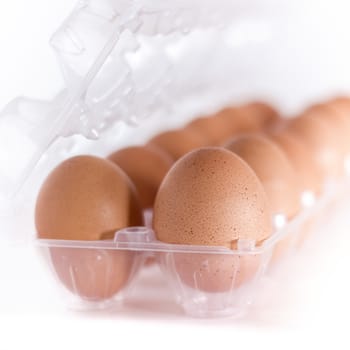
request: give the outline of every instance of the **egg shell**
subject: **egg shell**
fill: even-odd
[[[35,217],[38,238],[44,239],[89,241],[93,240],[112,239],[116,230],[129,226],[138,226],[143,225],[142,213],[132,184],[122,170],[112,163],[106,160],[90,156],[78,156],[67,160],[62,163],[51,172],[42,186],[37,199]],[[62,282],[70,290],[77,293],[83,299],[93,300],[112,297],[124,287],[130,275],[130,261],[134,259],[134,252],[80,249],[51,248],[50,252],[53,266]],[[95,285],[89,285],[95,280]]]
[[[263,185],[269,200],[273,215],[283,214],[288,219],[292,218],[299,212],[301,205],[301,194],[300,185],[297,178],[296,173],[287,157],[279,147],[266,137],[254,134],[247,134],[234,138],[226,144],[226,148],[241,157],[254,171]]]
[[[328,123],[316,117],[312,114],[303,114],[300,116],[289,120],[286,126],[287,130],[292,133],[302,141],[307,146],[320,169],[324,179],[331,179],[338,178],[344,173],[344,159],[343,144],[342,142],[329,127]]]
[[[270,236],[272,232],[272,222],[266,195],[261,184],[256,176],[246,163],[232,153],[222,148],[210,147],[190,152],[175,164],[164,179],[157,194],[154,210],[153,226],[158,240],[163,242],[187,245],[218,246],[225,246],[229,248],[236,248],[237,239],[246,239],[261,242]],[[174,261],[173,267],[178,280],[190,287],[205,291],[216,292],[227,291],[236,286],[251,279],[258,272],[260,265],[260,255],[253,258],[249,256],[206,254],[182,254],[174,253],[173,257]],[[202,270],[202,266],[207,266],[207,271]]]
[[[319,167],[314,160],[311,153],[304,143],[291,133],[284,129],[277,131],[272,131],[268,132],[268,136],[281,147],[288,157],[297,172],[302,188],[304,192],[308,190],[312,192],[317,197],[321,195],[323,191],[323,184],[322,173]],[[318,220],[314,213],[308,221],[294,234],[291,231],[288,236],[280,242],[277,243],[271,261],[272,264],[279,262],[281,258],[287,254],[291,247],[301,248],[304,243],[309,237],[313,231],[314,222]],[[293,242],[293,236],[297,234],[297,240]]]
[[[153,207],[154,200],[160,184],[161,182],[173,163],[173,159],[165,152],[158,148],[150,146],[132,146],[117,151],[111,154],[108,159],[119,166],[128,176],[136,187],[143,208],[145,209]]]
[[[311,192],[318,197],[322,193],[323,187],[323,181],[319,167],[312,156],[305,144],[292,134],[285,131],[275,132],[277,131],[267,132],[268,137],[282,149],[296,172],[301,189],[302,192]]]
[[[340,151],[345,154],[349,154],[350,150],[350,118],[345,115],[339,111],[336,107],[331,104],[323,103],[325,104],[318,104],[314,105],[307,109],[304,113],[308,115],[311,115],[324,121],[328,126],[330,131],[333,131],[335,136],[339,141]]]
[[[113,237],[116,230],[129,226],[139,226],[143,224],[143,217],[134,186],[121,169],[109,161],[94,156],[78,156],[64,161],[50,173],[41,188],[36,203],[35,220],[38,237],[46,239],[79,240],[98,240]]]
[[[221,145],[231,137],[242,132],[260,131],[262,127],[278,119],[280,114],[270,105],[260,102],[254,102],[238,107],[228,107],[211,116],[198,118],[188,124],[187,128],[194,130],[201,134],[210,141],[210,145],[218,146]]]
[[[192,130],[202,135],[205,139],[210,140],[208,144],[213,146],[220,145],[223,141],[231,136],[237,132],[234,121],[235,109],[233,108],[226,108],[211,116],[201,117],[196,119],[187,125],[186,129]]]
[[[332,107],[337,109],[339,113],[343,114],[344,115],[348,118],[350,118],[350,98],[345,96],[339,96],[334,98],[333,98],[328,101],[327,100],[327,105],[331,105]]]
[[[225,149],[213,147],[199,149],[191,152],[175,163],[164,179],[160,187],[155,201],[153,223],[158,239],[164,242],[180,244],[218,245],[231,248],[232,242],[241,239],[248,239],[259,241],[266,239],[271,233],[271,219],[266,195],[260,182],[254,173],[245,162]]]
[[[269,138],[279,146],[284,151],[294,168],[298,177],[302,192],[306,195],[306,192],[310,193],[316,197],[320,196],[323,190],[323,183],[321,173],[311,154],[303,143],[290,133],[283,131],[276,132],[276,131],[268,132]],[[297,234],[300,242],[304,241],[309,231],[303,228],[301,228],[300,232],[289,232],[289,234],[280,241],[276,243],[270,264],[278,263],[281,259],[285,258],[296,245],[300,246],[300,244],[296,242],[295,237]]]
[[[150,140],[148,144],[161,149],[166,152],[175,160],[179,159],[181,157],[194,149],[199,148],[208,144],[208,141],[202,135],[190,130],[186,129],[179,129],[167,131],[157,135]]]
[[[348,136],[350,135],[350,100],[345,101],[337,99],[327,101],[324,105],[334,110],[335,111],[334,115],[336,115],[336,118],[340,120],[338,121],[341,122],[345,129]]]
[[[242,127],[241,130],[242,132],[253,131],[260,131],[264,127],[279,120],[280,116],[279,112],[272,106],[264,102],[256,101],[238,107],[237,112],[240,116],[241,123]]]
[[[348,137],[350,134],[350,99],[344,98],[337,98],[326,102],[325,105],[329,108],[333,109],[336,113],[343,124],[346,130]]]

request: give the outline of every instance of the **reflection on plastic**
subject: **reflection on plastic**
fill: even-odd
[[[54,247],[50,249],[50,254],[53,266],[60,280],[69,290],[83,299],[89,301],[99,301],[111,298],[123,289],[127,284],[133,272],[135,263],[137,260],[134,252],[96,249],[66,248]]]
[[[248,255],[244,256],[240,255],[230,256],[211,254],[190,254],[174,253],[173,260],[175,272],[181,280],[184,283],[190,287],[203,291],[213,293],[230,291],[253,279],[259,270],[261,263],[261,255]]]

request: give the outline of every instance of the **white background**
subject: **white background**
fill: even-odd
[[[29,246],[17,245],[4,246],[0,251],[0,349],[21,349],[31,347],[38,349],[133,348],[139,347],[152,348],[176,348],[192,346],[196,348],[235,348],[240,347],[279,348],[314,347],[321,345],[336,347],[339,341],[346,349],[350,303],[349,298],[350,292],[349,279],[348,228],[346,224],[346,209],[337,220],[338,225],[326,228],[319,237],[314,237],[297,259],[289,263],[283,271],[277,271],[273,279],[268,281],[269,287],[265,292],[266,305],[258,309],[244,321],[222,320],[192,320],[182,316],[163,313],[137,312],[132,307],[119,313],[99,314],[87,314],[69,311],[58,302],[58,298],[34,249]],[[74,0],[47,1],[41,0],[13,0],[0,2],[0,107],[18,95],[42,98],[50,98],[63,85],[53,52],[48,44],[50,36],[74,6]]]

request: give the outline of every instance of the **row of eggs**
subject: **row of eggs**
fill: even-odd
[[[51,172],[42,186],[37,199],[35,219],[38,237],[48,239],[92,241],[113,239],[115,232],[125,227],[144,225],[143,211],[153,207],[153,228],[158,240],[165,243],[207,246],[222,246],[232,249],[236,249],[238,240],[247,239],[259,245],[272,235],[276,229],[273,219],[279,215],[290,221],[303,209],[305,194],[316,198],[322,194],[323,186],[327,181],[340,179],[345,173],[346,158],[350,151],[350,98],[337,98],[308,108],[299,117],[283,118],[271,107],[263,103],[253,103],[237,107],[226,108],[215,115],[197,118],[182,129],[168,131],[155,136],[146,145],[125,148],[117,151],[105,159],[89,156],[79,156],[66,160]],[[118,292],[126,283],[130,269],[130,254],[110,251],[108,257],[99,268],[103,270],[107,267],[113,282],[109,288],[99,287],[97,279],[92,289],[84,266],[89,260],[68,256],[72,263],[79,266],[79,295],[85,299],[93,300],[108,299]],[[213,258],[213,262],[220,277],[206,276],[197,287],[209,292],[221,292],[232,286],[232,261]],[[197,257],[186,255],[177,260],[177,271],[186,284],[193,288],[192,274],[204,258],[199,253]],[[71,290],[77,281],[70,281],[61,263],[62,257],[62,252],[52,256],[56,270],[64,284]],[[240,271],[240,284],[253,275],[257,265],[250,256],[246,263],[246,269]]]

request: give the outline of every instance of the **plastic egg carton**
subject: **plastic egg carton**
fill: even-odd
[[[330,78],[319,80],[329,63],[325,55],[320,57],[318,49],[330,43],[335,45],[340,38],[322,37],[319,31],[314,32],[298,9],[302,1],[252,0],[190,0],[137,0],[85,0],[79,2],[76,8],[52,37],[51,44],[57,56],[63,74],[65,85],[60,93],[50,101],[43,101],[18,98],[7,105],[0,116],[0,164],[7,165],[0,168],[0,207],[2,215],[14,224],[21,221],[27,230],[34,232],[33,211],[36,193],[46,174],[61,160],[80,153],[96,153],[102,155],[130,143],[140,143],[159,130],[180,125],[190,118],[203,113],[209,113],[233,102],[258,97],[275,102],[286,111],[292,111],[319,96],[346,89],[350,84],[344,77],[343,71],[334,69]],[[225,315],[240,315],[253,302],[258,283],[273,264],[275,253],[282,249],[286,254],[295,250],[311,220],[317,216],[339,191],[330,185],[322,199],[305,207],[304,212],[286,225],[284,218],[276,218],[276,233],[258,247],[254,241],[239,241],[235,250],[217,247],[186,246],[165,244],[157,241],[151,228],[130,228],[117,232],[113,241],[84,242],[45,240],[35,240],[51,266],[60,286],[66,289],[75,302],[87,309],[108,307],[127,298],[138,271],[144,267],[151,258],[159,266],[172,285],[178,301],[189,315],[205,317]],[[286,69],[286,65],[295,50],[309,53],[308,58],[294,63],[294,69]],[[114,259],[124,262],[123,277],[116,275],[110,262]],[[350,53],[345,46],[338,58],[348,62]],[[313,79],[304,80],[311,61],[313,68]],[[183,270],[182,262],[187,260],[192,269]],[[9,149],[18,150],[16,160],[11,157]],[[26,213],[23,221],[16,215],[23,209]],[[293,26],[296,17],[301,21],[299,26]],[[289,33],[292,26],[294,34]]]
[[[92,241],[37,240],[37,244],[56,278],[58,285],[65,290],[64,295],[71,308],[80,310],[107,309],[115,310],[115,305],[119,306],[133,296],[133,286],[141,269],[146,269],[153,265],[158,265],[162,272],[162,276],[167,279],[170,287],[169,293],[174,293],[174,301],[181,305],[185,313],[194,317],[241,317],[247,312],[247,308],[254,303],[264,276],[288,258],[292,258],[312,234],[318,219],[337,198],[344,186],[334,185],[327,189],[323,197],[306,207],[302,213],[288,223],[281,218],[276,217],[276,227],[280,226],[271,237],[258,246],[252,240],[239,240],[234,250],[223,247],[168,244],[158,241],[150,227],[131,227],[116,232],[113,241]],[[154,293],[158,293],[155,287]]]

